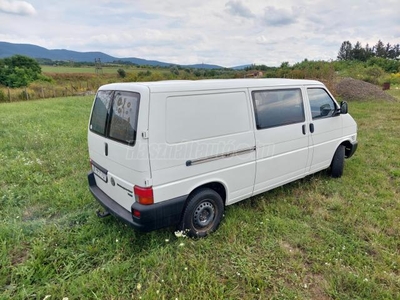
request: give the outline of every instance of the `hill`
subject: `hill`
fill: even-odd
[[[49,59],[55,61],[63,61],[86,62],[94,62],[94,60],[100,58],[103,63],[110,63],[116,61],[128,62],[139,65],[145,65],[167,67],[176,64],[133,57],[123,58],[119,58],[111,56],[102,52],[81,52],[63,49],[55,49],[51,50],[40,46],[29,44],[17,44],[0,41],[0,59],[18,54],[27,56],[33,58]],[[217,65],[203,64],[196,64],[192,65],[186,65],[186,67],[208,69],[219,69],[223,67]]]

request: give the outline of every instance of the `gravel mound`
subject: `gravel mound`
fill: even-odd
[[[342,98],[342,100],[348,101],[351,100],[356,101],[377,100],[396,101],[396,98],[384,92],[381,87],[359,80],[354,79],[350,78],[344,78],[335,86],[336,94]]]

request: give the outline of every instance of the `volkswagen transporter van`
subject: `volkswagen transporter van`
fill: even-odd
[[[171,81],[109,84],[100,87],[95,97],[89,122],[88,143],[91,166],[91,171],[88,175],[90,190],[106,211],[139,230],[149,231],[164,227],[175,226],[193,237],[203,237],[217,228],[223,215],[224,207],[327,168],[333,177],[341,177],[344,166],[344,159],[352,156],[357,147],[357,125],[348,112],[347,103],[343,102],[339,105],[325,86],[318,81],[281,79],[234,79],[229,80]]]

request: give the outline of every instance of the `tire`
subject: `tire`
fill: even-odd
[[[181,221],[178,227],[178,229],[184,232],[187,236],[194,238],[199,238],[204,237],[217,229],[222,219],[224,210],[224,204],[220,195],[214,190],[206,188],[202,188],[192,194],[188,200],[187,205],[183,213]]]
[[[345,146],[341,145],[336,149],[334,156],[332,160],[330,173],[331,177],[335,178],[339,178],[342,176],[344,167],[345,151]]]

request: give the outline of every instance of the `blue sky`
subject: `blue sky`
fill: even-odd
[[[116,1],[102,0],[26,1],[0,0],[0,41],[35,44],[51,49],[66,49],[80,51],[101,51],[117,57],[136,57],[179,64],[209,63],[228,67],[252,63],[277,66],[286,60],[292,64],[306,58],[310,60],[325,60],[336,59],[337,53],[342,42],[349,39],[353,44],[357,41],[372,46],[380,39],[386,43],[400,43],[400,0],[363,1],[359,0],[336,1],[308,0],[271,0],[267,1],[251,0],[163,0],[122,0]]]

